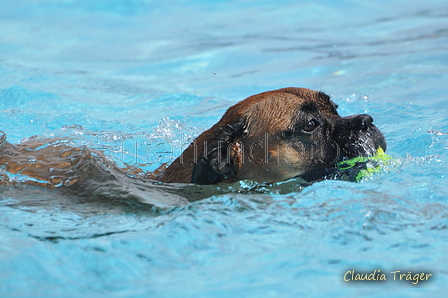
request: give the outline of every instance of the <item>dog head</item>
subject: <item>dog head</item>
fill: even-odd
[[[336,110],[337,106],[331,101],[328,95],[308,89],[291,87],[262,93],[250,97],[229,108],[220,121],[210,129],[201,134],[161,176],[160,180],[164,182],[189,182],[201,184],[211,184],[221,182],[229,182],[246,179],[262,182],[275,182],[297,177],[301,177],[308,181],[320,178],[325,174],[325,170],[341,160],[352,157],[373,155],[379,146],[386,150],[386,143],[383,135],[374,124],[371,116],[364,114],[347,117],[340,117]]]

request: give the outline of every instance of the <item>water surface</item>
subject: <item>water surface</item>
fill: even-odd
[[[179,155],[183,146],[217,121],[229,106],[255,93],[288,86],[306,87],[330,93],[342,116],[369,112],[388,140],[388,152],[398,162],[362,182],[325,181],[303,188],[293,183],[271,186],[240,183],[223,189],[194,186],[144,183],[122,175],[99,192],[82,195],[22,184],[24,177],[16,177],[18,184],[0,187],[0,297],[298,297],[445,297],[447,282],[448,217],[447,164],[448,132],[447,85],[448,5],[443,1],[240,1],[101,1],[20,1],[0,3],[0,127],[12,144],[31,138],[60,138],[65,144],[101,149],[118,166],[131,166],[149,171]],[[362,283],[342,281],[346,271],[387,272],[388,282]],[[433,273],[432,281],[413,285],[408,281],[394,281],[390,271]],[[199,199],[191,203],[178,199],[185,195]]]

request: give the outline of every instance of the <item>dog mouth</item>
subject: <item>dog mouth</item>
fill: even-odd
[[[373,156],[380,147],[386,152],[387,146],[385,138],[381,131],[373,124],[373,119],[370,115],[364,114],[357,115],[343,118],[342,117],[335,130],[335,138],[338,145],[341,149],[341,158],[346,159],[361,156]]]
[[[340,145],[342,149],[341,156],[342,160],[360,156],[366,157],[375,155],[379,147],[386,151],[387,145],[385,139],[383,135],[379,129],[373,125],[364,131],[352,132]]]
[[[337,146],[330,146],[337,149],[333,152],[327,152],[328,156],[333,156],[332,161],[328,160],[317,167],[297,176],[309,182],[325,179],[338,179],[340,170],[338,164],[343,161],[358,157],[370,157],[375,155],[380,148],[386,152],[387,146],[384,135],[376,126],[372,124],[373,118],[368,115],[356,115],[351,117],[341,118],[341,122],[334,130],[333,139]]]

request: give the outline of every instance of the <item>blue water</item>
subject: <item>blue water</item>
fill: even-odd
[[[0,127],[12,144],[31,138],[59,138],[70,145],[84,145],[104,151],[115,164],[151,170],[177,156],[186,143],[216,122],[229,106],[254,93],[290,86],[307,87],[331,94],[342,115],[370,113],[388,140],[388,152],[397,161],[363,182],[323,181],[302,189],[292,181],[274,186],[238,184],[221,189],[186,185],[138,185],[124,176],[120,182],[128,192],[105,188],[102,198],[80,198],[57,190],[28,186],[18,176],[16,186],[0,186],[0,297],[445,297],[448,283],[448,192],[447,188],[448,156],[448,3],[441,0],[410,1],[400,0],[376,1],[179,1],[107,0],[83,1],[20,0],[0,2]],[[387,273],[387,282],[344,282],[343,277],[348,270],[372,273],[375,269]],[[393,281],[392,271],[434,274],[429,281],[413,285],[408,281]],[[181,193],[190,193],[190,199],[202,199],[186,205]]]

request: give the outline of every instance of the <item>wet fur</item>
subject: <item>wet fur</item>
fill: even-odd
[[[326,168],[343,159],[361,155],[372,155],[379,146],[386,148],[386,143],[383,134],[372,124],[373,120],[369,115],[357,115],[343,118],[338,115],[335,105],[325,93],[303,88],[292,87],[261,93],[250,97],[229,108],[220,121],[211,128],[203,133],[167,168],[156,179],[165,182],[209,184],[247,179],[263,182],[271,182],[280,181],[301,176],[309,181],[325,174]],[[319,122],[319,129],[309,134],[303,133],[302,129],[311,118]],[[259,150],[250,150],[256,146]]]
[[[167,183],[184,183],[211,184],[236,181],[246,179],[262,182],[272,182],[281,181],[296,177],[312,180],[325,175],[325,169],[340,160],[360,155],[372,155],[379,146],[386,148],[384,136],[372,123],[373,119],[367,115],[357,115],[343,118],[338,115],[335,105],[326,94],[308,89],[291,87],[262,93],[249,97],[229,108],[220,121],[197,137],[181,155],[168,167],[163,166],[147,177]],[[101,162],[106,159],[102,152],[87,148],[75,148],[56,142],[52,145],[45,141],[31,141],[16,145],[8,143],[4,137],[0,141],[0,164],[7,173],[25,175],[32,178],[26,183],[55,187],[62,185],[75,189],[82,188],[86,181],[94,181],[98,187],[104,182],[110,180],[117,180],[113,173],[120,171],[114,164]],[[303,130],[311,118],[318,123],[317,128],[309,133]],[[3,184],[14,183],[6,175],[0,176],[0,180]]]

